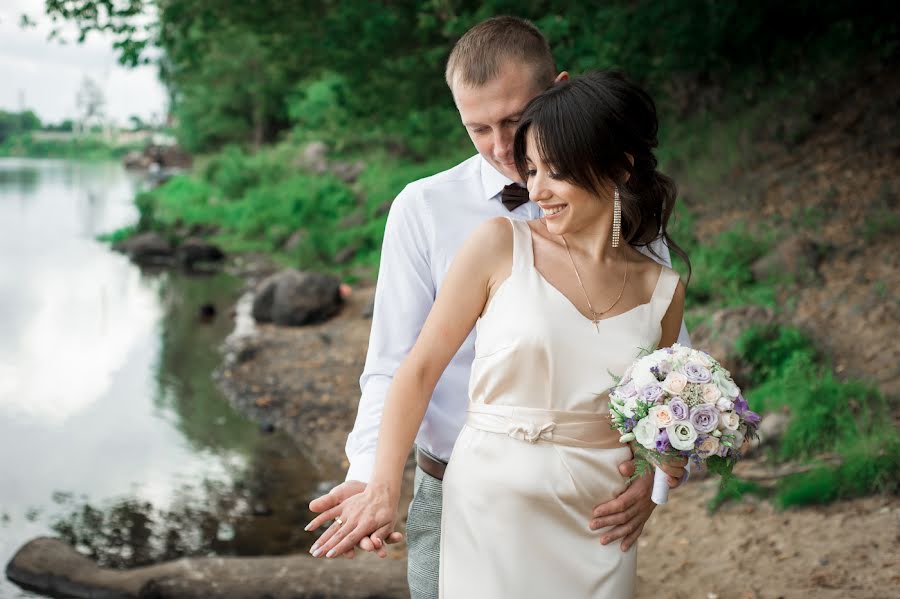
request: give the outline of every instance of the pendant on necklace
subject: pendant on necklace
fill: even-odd
[[[599,334],[599,319],[595,320],[592,320],[593,323],[598,334]]]

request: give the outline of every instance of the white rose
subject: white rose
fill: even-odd
[[[686,377],[679,372],[670,372],[663,383],[663,390],[672,395],[680,395],[685,388],[688,382]]]
[[[727,431],[735,431],[738,429],[740,422],[740,417],[735,411],[727,411],[720,414],[720,425]]]
[[[692,450],[694,447],[694,443],[698,435],[692,424],[688,421],[679,421],[666,428],[671,446],[680,450]]]
[[[717,408],[722,411],[731,411],[734,407],[734,402],[726,397],[720,397],[716,403]]]
[[[648,413],[648,419],[652,421],[657,428],[666,428],[675,422],[674,416],[667,405],[658,405],[651,408]]]
[[[647,449],[655,449],[655,440],[658,430],[654,425],[650,418],[644,418],[639,421],[632,431],[634,433],[636,441]]]
[[[656,366],[656,360],[649,360],[645,357],[638,361],[634,366],[632,373],[632,379],[636,389],[640,389],[647,385],[654,383],[659,383],[656,377],[650,370],[651,367]]]
[[[716,453],[719,447],[719,439],[712,435],[705,437],[697,447],[697,453],[703,457],[707,457]]]
[[[618,408],[622,415],[628,418],[633,418],[635,409],[637,406],[637,396],[633,396],[624,400],[624,403]]]
[[[721,391],[727,396],[731,398],[735,398],[739,395],[740,391],[737,386],[732,382],[726,373],[722,371],[718,371],[713,373],[711,382],[718,386]]]
[[[720,389],[715,384],[707,383],[702,385],[701,389],[704,402],[710,404],[716,404],[716,403],[722,395]]]

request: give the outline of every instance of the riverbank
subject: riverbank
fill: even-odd
[[[877,496],[836,502],[831,505],[780,510],[770,502],[750,497],[710,513],[706,508],[716,495],[719,481],[698,476],[674,494],[669,505],[658,508],[639,543],[639,597],[766,599],[779,597],[870,598],[900,594],[900,578],[893,572],[900,563],[900,544],[893,532],[900,521],[900,500],[891,496]],[[249,417],[289,433],[333,479],[326,484],[341,482],[347,464],[342,447],[353,424],[359,395],[358,380],[364,361],[370,321],[364,316],[374,291],[373,287],[356,288],[339,316],[325,323],[301,328],[258,326],[251,335],[229,345],[220,380],[233,404]],[[785,467],[771,464],[762,452],[739,466],[739,476],[767,485],[783,476]],[[405,560],[405,544],[391,547],[391,557]],[[359,563],[359,568],[379,568],[378,561]],[[412,485],[407,479],[403,503],[407,505]]]
[[[877,598],[900,595],[900,544],[894,532],[900,522],[900,501],[894,496],[873,496],[819,506],[778,510],[771,502],[749,497],[710,513],[707,507],[717,494],[718,481],[697,475],[672,495],[669,504],[657,509],[639,542],[637,599],[654,597],[736,599]],[[323,490],[341,481],[346,467],[343,445],[354,420],[358,398],[358,376],[363,366],[370,323],[366,315],[374,290],[371,286],[354,289],[340,314],[328,322],[300,328],[248,324],[243,315],[246,301],[236,307],[237,330],[225,347],[225,362],[216,375],[233,406],[268,430],[277,429],[288,433],[324,474]],[[404,584],[406,545],[391,545],[387,562],[363,555],[352,561],[322,562],[303,554],[284,557],[188,559],[125,572],[102,571],[58,546],[40,545],[29,555],[18,556],[14,569],[20,576],[39,572],[65,575],[91,589],[131,589],[136,597],[141,589],[153,589],[156,597],[314,597],[348,597],[359,588],[380,589],[383,597],[406,597]],[[773,464],[761,452],[738,466],[739,476],[766,486],[784,475],[785,466]],[[252,283],[275,267],[263,259],[244,262],[240,269]],[[401,531],[412,486],[409,463],[401,511]]]

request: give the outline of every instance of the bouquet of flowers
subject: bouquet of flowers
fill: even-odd
[[[650,466],[675,457],[684,457],[694,464],[705,464],[710,471],[727,475],[741,456],[740,451],[744,440],[754,438],[761,417],[748,409],[748,404],[724,367],[704,352],[676,344],[669,348],[660,349],[636,359],[610,393],[610,407],[612,426],[621,433],[620,442],[633,444],[638,475],[644,474]],[[657,468],[652,497],[656,504],[667,502],[668,486],[664,472]]]

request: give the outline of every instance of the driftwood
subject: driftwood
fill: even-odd
[[[187,558],[156,565],[125,570],[102,569],[59,539],[40,537],[24,545],[7,565],[6,574],[9,579],[24,588],[48,595],[82,599],[312,599],[407,599],[406,563],[402,560],[363,555],[353,560],[341,559],[326,560],[313,558],[305,554],[279,557],[223,558]]]

